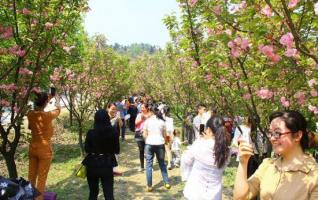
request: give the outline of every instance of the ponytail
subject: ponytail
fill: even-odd
[[[150,110],[157,118],[162,120],[165,121],[165,119],[164,119],[162,114],[158,108],[158,106],[154,104],[150,106]]]
[[[207,122],[207,127],[211,129],[214,135],[215,139],[214,151],[215,163],[218,168],[222,168],[225,164],[228,159],[230,150],[229,148],[230,140],[230,136],[225,126],[224,125],[224,120],[219,116],[212,116]]]

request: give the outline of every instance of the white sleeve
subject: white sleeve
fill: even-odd
[[[186,181],[188,178],[191,172],[195,158],[194,156],[195,154],[194,149],[196,144],[195,143],[191,146],[182,154],[181,159],[181,165],[180,167],[181,171],[182,181]]]

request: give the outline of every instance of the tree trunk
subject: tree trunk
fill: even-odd
[[[85,153],[83,140],[82,136],[83,138],[83,127],[82,122],[79,121],[79,143],[82,157],[83,155],[84,157]]]
[[[14,157],[14,152],[5,152],[3,155],[4,158],[6,163],[7,168],[9,175],[10,178],[17,178],[18,176],[17,170]]]
[[[70,126],[73,126],[73,100],[70,94],[70,100],[69,104],[70,108],[69,116],[70,122]]]

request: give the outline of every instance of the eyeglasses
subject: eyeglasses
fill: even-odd
[[[279,139],[282,135],[286,135],[291,133],[293,133],[289,131],[287,132],[281,132],[283,133],[276,131],[272,131],[274,132],[269,131],[267,134],[267,136],[269,139],[273,136],[275,139]]]

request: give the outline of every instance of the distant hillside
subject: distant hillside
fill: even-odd
[[[160,47],[158,46],[142,43],[134,43],[130,45],[126,46],[127,45],[121,45],[117,43],[114,43],[116,44],[110,46],[118,53],[127,55],[131,57],[136,57],[143,54],[144,53],[152,54],[160,50]]]

